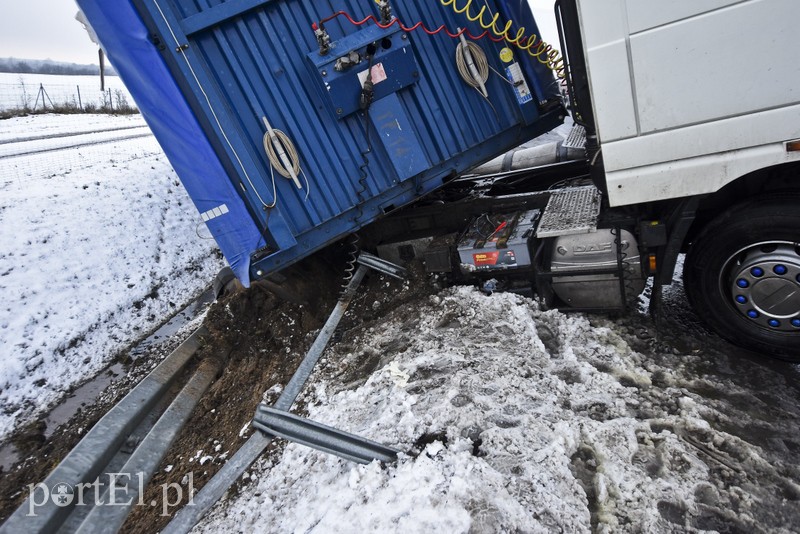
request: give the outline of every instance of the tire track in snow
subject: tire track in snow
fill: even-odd
[[[38,141],[93,134],[128,130],[146,127],[145,123],[138,125],[110,128],[94,129],[77,131],[53,133],[51,134],[30,136],[26,137],[20,137],[8,139],[0,139],[0,145]]]
[[[119,136],[115,136],[111,138],[98,140],[90,140],[58,146],[45,148],[35,148],[25,151],[0,154],[1,158],[13,158],[36,155],[67,150],[112,143],[116,142],[149,137],[153,136],[148,127],[144,126],[136,129],[147,130],[142,132],[128,135]],[[72,135],[66,137],[80,137],[84,134]]]

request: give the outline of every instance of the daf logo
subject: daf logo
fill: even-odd
[[[573,249],[573,253],[577,255],[584,254],[595,254],[608,252],[612,250],[612,243],[603,243],[584,245],[576,245]]]
[[[604,254],[613,251],[613,242],[609,242],[605,243],[599,243],[583,245],[577,245],[573,247],[573,254],[578,255]],[[626,241],[621,241],[621,250],[624,251],[629,248],[629,243]]]

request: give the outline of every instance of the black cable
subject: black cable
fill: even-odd
[[[370,163],[369,159],[369,155],[372,151],[370,131],[370,122],[369,109],[371,106],[374,94],[372,79],[372,71],[374,55],[369,53],[367,76],[363,86],[360,98],[360,106],[362,110],[362,118],[364,119],[365,133],[367,148],[361,151],[362,163],[359,167],[359,188],[356,192],[357,200],[357,214],[355,220],[358,221],[363,214],[363,204],[366,200],[364,194],[368,189],[367,181],[368,177],[367,169]]]

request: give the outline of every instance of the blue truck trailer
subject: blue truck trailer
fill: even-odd
[[[81,0],[77,1],[238,278],[244,285],[273,273],[442,186],[444,182],[558,125],[564,118],[557,81],[548,65],[550,49],[537,37],[538,30],[526,2],[489,1],[483,18],[470,22],[478,10],[462,11],[466,3],[419,0],[402,2],[266,0],[127,0],[117,1]],[[524,36],[508,31],[504,38],[500,21],[487,31],[480,23],[490,21],[489,12],[524,29]]]

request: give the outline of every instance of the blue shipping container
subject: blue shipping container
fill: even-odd
[[[283,267],[440,187],[443,182],[554,127],[561,121],[557,83],[548,68],[528,53],[492,34],[473,41],[484,53],[489,70],[484,93],[464,82],[457,67],[456,48],[461,40],[433,30],[443,26],[453,34],[461,27],[476,37],[486,32],[460,11],[468,1],[413,0],[392,2],[394,24],[380,24],[381,10],[377,1],[226,0],[77,0],[234,271],[244,284]],[[524,25],[528,35],[538,33],[526,1],[491,0],[479,3],[500,17],[499,30],[511,19],[515,29]],[[287,179],[276,171],[270,159],[285,162],[267,130],[273,128],[290,163],[298,162],[294,178]],[[467,13],[477,16],[478,2]],[[406,32],[420,21],[423,27]],[[483,69],[476,51],[476,66]]]

